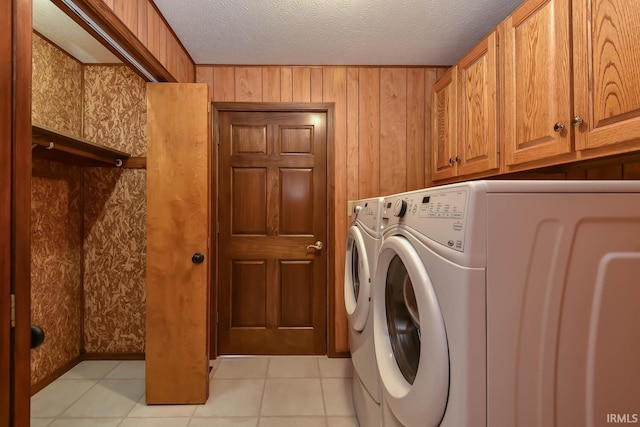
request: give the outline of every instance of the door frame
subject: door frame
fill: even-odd
[[[335,337],[335,260],[336,253],[341,248],[335,248],[335,233],[336,229],[335,212],[335,169],[335,103],[283,103],[241,102],[212,102],[212,154],[211,189],[213,193],[211,199],[211,231],[216,230],[215,237],[211,243],[210,295],[212,319],[216,318],[216,326],[211,328],[210,353],[213,358],[218,356],[217,339],[217,311],[219,282],[218,277],[218,239],[217,226],[218,220],[219,174],[218,161],[219,133],[219,117],[221,112],[312,112],[327,113],[327,146],[326,154],[327,170],[326,181],[327,189],[326,193],[328,214],[327,229],[327,272],[326,315],[326,348],[328,357],[334,357],[340,354],[336,352]]]
[[[8,95],[8,103],[3,99],[0,105],[0,155],[3,159],[3,167],[9,167],[0,175],[3,203],[9,194],[10,204],[2,206],[0,230],[0,247],[3,256],[0,280],[0,298],[2,334],[3,338],[0,357],[3,370],[8,363],[10,374],[0,382],[0,408],[9,409],[8,417],[3,412],[0,424],[18,427],[27,427],[30,422],[30,272],[31,146],[31,76],[32,0],[12,0],[3,4],[0,20],[4,28],[10,29],[2,38],[2,48],[0,52],[0,85],[3,95]],[[4,328],[9,325],[9,313],[10,293],[15,294],[15,326],[8,335]]]

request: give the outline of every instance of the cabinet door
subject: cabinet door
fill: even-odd
[[[496,133],[497,106],[496,95],[497,74],[496,51],[496,32],[492,33],[469,52],[458,64],[458,147],[456,156],[460,159],[458,169],[459,175],[464,175],[486,171],[498,168],[498,141]]]
[[[146,286],[146,404],[186,404],[205,403],[208,397],[209,354],[208,349],[209,326],[208,245],[209,215],[209,166],[210,150],[208,132],[208,88],[206,84],[151,83],[147,87],[147,261]]]
[[[502,121],[502,138],[505,150],[505,166],[513,165],[550,157],[572,151],[570,125],[571,111],[569,29],[569,0],[527,0],[500,25],[503,60],[501,77],[503,95],[501,107]]]
[[[432,179],[435,181],[457,176],[457,162],[455,162],[457,146],[456,130],[457,116],[457,67],[453,66],[434,86],[432,92],[432,133],[431,137],[432,147]]]
[[[577,126],[575,140],[577,150],[592,148],[620,142],[626,142],[640,139],[640,8],[637,1],[595,0],[582,0],[574,2],[573,14],[574,36],[574,54],[575,115],[583,119],[584,123]]]

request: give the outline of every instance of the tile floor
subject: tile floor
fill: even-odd
[[[32,397],[31,426],[38,427],[231,427],[358,427],[352,400],[351,385],[352,367],[350,359],[333,359],[311,356],[279,356],[275,357],[236,357],[220,358],[213,362],[210,385],[210,397],[205,405],[176,405],[146,406],[144,402],[144,361],[86,361],[79,364]]]

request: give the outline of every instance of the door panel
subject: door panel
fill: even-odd
[[[308,112],[273,112],[221,111],[219,117],[219,246],[219,297],[218,350],[220,354],[324,354],[326,350],[326,251],[306,247],[318,241],[326,242],[327,235],[326,186],[326,113]]]
[[[210,323],[208,307],[208,264],[209,185],[208,92],[206,84],[176,84],[163,83],[147,85],[148,111],[147,200],[147,272],[146,295],[146,403],[151,404],[174,404],[203,403],[207,400],[209,364],[208,341]],[[191,257],[196,253],[204,254],[204,262],[199,263]]]

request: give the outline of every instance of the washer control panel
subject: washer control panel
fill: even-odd
[[[465,235],[467,218],[468,191],[467,187],[458,187],[453,189],[439,190],[437,188],[422,190],[386,197],[384,201],[383,219],[388,221],[388,227],[397,224],[405,224],[428,238],[454,250],[464,252]]]
[[[380,213],[380,207],[381,199],[377,198],[355,201],[354,203],[352,220],[357,221],[368,229],[373,232],[379,232],[378,228],[379,228],[378,222]]]

